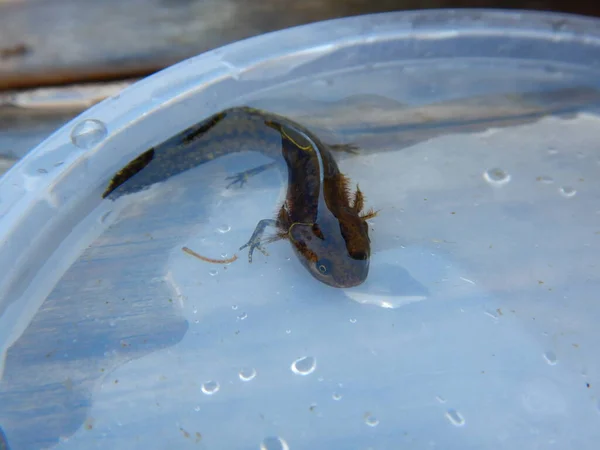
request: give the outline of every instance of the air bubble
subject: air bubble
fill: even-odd
[[[247,313],[243,312],[245,313],[243,313],[237,316],[237,319],[240,320],[244,320],[248,317]]]
[[[218,227],[217,230],[219,233],[224,234],[230,231],[232,227],[226,224],[225,224]]]
[[[559,188],[559,193],[564,197],[569,198],[575,196],[577,191],[572,187],[570,186],[563,186]]]
[[[334,392],[332,396],[333,400],[338,401],[342,399],[342,394],[335,392]]]
[[[272,436],[274,437],[268,437],[264,439],[260,445],[260,450],[289,450],[289,446],[285,440],[280,437]]]
[[[213,395],[217,393],[219,391],[220,387],[219,383],[215,381],[208,381],[203,384],[201,388],[202,392],[207,395]]]
[[[292,372],[296,374],[305,376],[310,374],[314,372],[316,368],[316,359],[310,356],[306,356],[296,360],[291,364],[291,368]]]
[[[484,180],[493,185],[498,186],[504,185],[510,181],[512,177],[508,173],[503,170],[499,168],[493,168],[484,172],[483,175]]]
[[[103,140],[107,135],[107,129],[104,123],[95,119],[86,119],[74,126],[71,132],[71,141],[76,146],[83,149],[89,149],[91,148]]]
[[[450,409],[446,412],[446,416],[448,420],[452,423],[452,425],[459,427],[465,425],[465,421],[464,417],[456,410],[454,409]]]
[[[366,413],[364,417],[364,418],[366,425],[370,426],[371,427],[376,427],[378,424],[379,426],[379,420],[374,416],[370,413]]]
[[[218,274],[218,270],[214,269],[211,269],[209,272],[210,275],[213,276],[217,276]]]
[[[351,318],[350,317],[349,322],[353,324],[357,323],[357,319],[355,318]]]
[[[245,368],[241,370],[240,371],[238,375],[240,380],[246,382],[253,380],[256,376],[257,375],[257,371],[253,368]]]
[[[552,351],[548,351],[543,354],[544,358],[549,365],[556,365],[557,363],[557,358],[556,354]]]

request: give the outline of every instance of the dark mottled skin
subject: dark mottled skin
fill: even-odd
[[[124,194],[138,191],[226,154],[245,151],[257,151],[271,158],[275,161],[230,178],[233,184],[244,184],[249,176],[275,166],[287,173],[288,181],[286,199],[276,218],[260,220],[249,242],[240,248],[249,247],[249,261],[251,261],[253,250],[257,249],[266,254],[262,244],[284,239],[289,240],[302,263],[316,279],[331,286],[343,288],[361,284],[368,275],[370,255],[370,242],[366,220],[376,215],[373,211],[364,212],[364,196],[357,186],[356,191],[350,192],[347,178],[341,173],[333,156],[332,151],[355,151],[351,145],[327,145],[302,126],[288,119],[267,112],[246,107],[238,107],[223,111],[189,128],[145,152],[119,171],[110,182],[102,197],[114,199]],[[275,226],[276,234],[265,239],[261,238],[267,226]]]

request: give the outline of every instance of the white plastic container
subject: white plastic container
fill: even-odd
[[[92,108],[53,134],[0,179],[0,425],[12,450],[48,448],[71,449],[400,449],[595,449],[598,443],[600,310],[600,205],[599,101],[600,29],[596,20],[553,14],[464,10],[383,14],[324,22],[257,37],[192,58],[144,80]],[[141,193],[112,202],[100,199],[109,177],[141,152],[220,109],[247,104],[287,115],[334,140],[355,142],[364,150],[359,156],[342,158],[339,166],[366,193],[368,205],[381,210],[372,227],[374,252],[368,282],[348,290],[330,288],[313,280],[298,263],[288,242],[279,242],[249,265],[245,254],[228,266],[207,264],[180,251],[183,245],[210,256],[232,255],[248,238],[258,220],[273,216],[282,184],[276,173],[258,176],[242,189],[226,189],[225,176],[264,161],[254,154],[227,157],[202,166]]]

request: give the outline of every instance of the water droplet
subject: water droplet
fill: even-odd
[[[264,439],[260,445],[260,450],[289,450],[289,446],[285,440],[279,437],[274,436],[272,437],[268,437]]]
[[[484,172],[483,175],[484,180],[493,185],[499,186],[507,183],[511,180],[511,176],[503,170],[499,168],[493,168]]]
[[[285,333],[289,335],[289,333],[290,335],[292,331],[290,330],[292,329],[287,329],[286,331],[285,329]]]
[[[570,186],[563,186],[559,188],[559,192],[562,196],[567,198],[575,196],[577,191],[573,188]]]
[[[364,416],[365,421],[366,425],[370,426],[371,427],[375,427],[379,424],[379,420],[374,416],[370,413],[366,413]]]
[[[107,129],[103,122],[93,119],[86,119],[74,126],[71,132],[71,141],[76,146],[83,149],[89,149],[91,148],[103,140],[107,135]]]
[[[296,374],[305,376],[310,374],[314,372],[316,368],[316,359],[310,356],[306,356],[296,360],[291,364],[291,368],[292,372]]]
[[[217,231],[222,234],[224,234],[230,231],[231,229],[230,225],[224,224],[217,228]]]
[[[237,310],[238,308],[238,306],[236,305],[232,305],[232,310]]]
[[[209,272],[209,273],[211,276],[215,276],[218,275],[218,270],[214,269],[211,269]]]
[[[252,380],[256,377],[257,373],[255,369],[253,368],[245,368],[240,370],[239,374],[238,374],[241,381],[247,382]]]
[[[335,392],[334,392],[332,396],[333,400],[338,401],[342,399],[342,394]]]
[[[351,318],[349,319],[350,323],[355,324],[357,321],[357,319],[355,318]]]
[[[453,409],[449,409],[446,413],[446,416],[449,421],[455,426],[462,426],[466,423],[464,418],[457,410]]]
[[[248,317],[246,312],[243,313],[237,316],[238,320],[244,320]]]
[[[207,395],[212,395],[218,392],[220,388],[220,386],[218,382],[214,381],[208,381],[203,384],[201,388],[202,392]]]
[[[538,178],[537,176],[537,181],[538,181],[545,184],[550,184],[554,183],[554,179],[552,177],[548,176],[539,176]]]
[[[556,365],[557,363],[557,358],[556,354],[552,351],[548,351],[543,354],[544,358],[549,365]]]

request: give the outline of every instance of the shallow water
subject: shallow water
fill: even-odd
[[[440,60],[426,64],[374,67],[274,88],[239,101],[293,116],[335,141],[357,143],[365,150],[358,156],[340,158],[340,168],[366,193],[368,205],[382,211],[371,223],[374,250],[368,282],[356,288],[341,291],[318,283],[299,265],[287,241],[270,245],[268,258],[258,252],[251,265],[237,248],[245,243],[259,220],[275,214],[283,183],[276,170],[255,176],[243,189],[227,189],[226,176],[266,162],[259,154],[234,155],[216,160],[138,194],[104,203],[84,219],[86,231],[76,247],[59,249],[75,259],[46,298],[31,298],[41,306],[24,332],[7,353],[0,390],[0,422],[15,450],[58,444],[56,448],[158,449],[184,445],[223,449],[288,448],[510,448],[596,448],[598,413],[597,384],[600,366],[593,344],[600,340],[598,304],[600,229],[597,93],[573,105],[568,114],[544,116],[545,107],[560,109],[543,93],[533,105],[518,93],[595,86],[597,75],[564,67],[485,61]],[[183,245],[210,257],[240,256],[232,265],[212,265],[182,252]],[[476,102],[473,97],[495,95]]]

